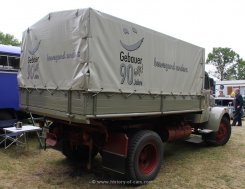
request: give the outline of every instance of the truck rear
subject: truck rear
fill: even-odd
[[[163,157],[163,142],[170,142],[175,140],[188,138],[192,134],[201,135],[204,141],[217,145],[224,145],[229,139],[231,131],[229,115],[224,108],[210,107],[210,90],[209,79],[204,70],[205,60],[204,49],[186,42],[100,12],[91,8],[51,13],[26,30],[23,35],[21,62],[21,68],[18,75],[20,90],[20,103],[23,110],[44,116],[53,122],[46,136],[46,144],[61,151],[67,158],[87,162],[87,168],[91,168],[91,161],[98,152],[101,154],[104,168],[124,175],[130,180],[135,181],[149,181],[155,178],[160,168]]]

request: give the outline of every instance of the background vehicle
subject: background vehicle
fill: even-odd
[[[233,113],[235,109],[234,108],[234,98],[226,97],[216,97],[215,100],[215,105],[218,106],[223,107],[227,107],[229,111],[229,116],[230,114],[231,119],[233,119]]]
[[[10,125],[14,122],[16,121],[16,115],[15,111],[19,111],[19,97],[18,92],[17,73],[19,68],[20,58],[20,47],[9,46],[5,45],[0,45],[0,95],[1,93],[0,100],[0,127],[5,127],[10,124]]]
[[[23,33],[23,41],[21,63],[21,69],[18,76],[20,87],[21,109],[46,117],[53,122],[47,133],[46,144],[61,151],[67,158],[86,162],[89,169],[93,158],[100,151],[104,168],[125,175],[130,181],[148,181],[155,178],[160,168],[163,157],[163,142],[169,142],[180,139],[186,139],[192,134],[200,135],[205,142],[218,146],[227,144],[231,133],[230,118],[226,109],[219,107],[209,107],[210,91],[210,80],[204,70],[205,62],[204,49],[191,44],[100,12],[92,9],[82,9],[49,14]]]
[[[233,115],[235,110],[234,105],[234,98],[228,97],[216,97],[215,100],[215,105],[220,107],[224,107],[228,108],[229,114],[231,119],[235,118],[234,117]],[[244,113],[244,109],[242,112],[242,117],[244,117],[245,116]]]

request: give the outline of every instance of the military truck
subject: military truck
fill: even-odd
[[[45,141],[48,146],[60,150],[68,159],[86,162],[88,168],[91,168],[93,158],[100,152],[102,159],[102,165],[105,169],[125,175],[131,182],[153,180],[159,172],[163,159],[163,143],[191,137],[193,134],[201,136],[202,140],[209,144],[220,146],[226,144],[230,137],[231,131],[229,114],[225,108],[210,106],[210,80],[205,72],[205,49],[124,20],[112,16],[93,9],[92,8],[55,12],[49,14],[27,29],[23,34],[21,66],[18,76],[20,92],[20,105],[23,110],[43,116],[54,123],[49,126]]]

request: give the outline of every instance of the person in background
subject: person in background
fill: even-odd
[[[230,97],[235,97],[235,92],[233,90],[232,93],[231,92]]]
[[[243,99],[240,93],[240,89],[238,88],[236,89],[235,90],[234,106],[234,108],[235,108],[233,121],[232,126],[236,126],[237,121],[238,123],[237,127],[238,126],[242,126],[241,118],[242,114]]]
[[[223,92],[224,91],[219,91],[219,93],[218,97],[225,97],[225,96]]]

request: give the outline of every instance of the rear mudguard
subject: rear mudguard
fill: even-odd
[[[230,121],[230,117],[229,115],[228,108],[220,107],[210,107],[209,116],[209,118],[208,122],[205,123],[205,129],[209,129],[214,131],[214,132],[218,131],[220,123],[222,118],[225,117]]]

